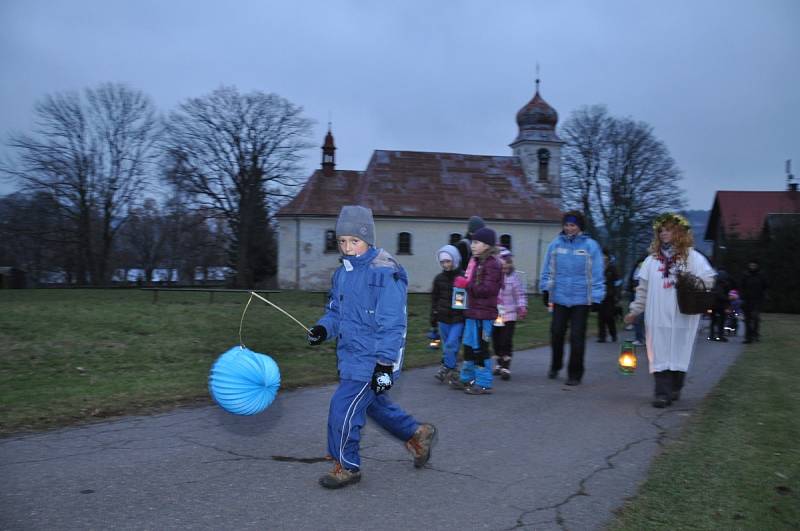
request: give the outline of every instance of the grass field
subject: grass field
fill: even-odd
[[[152,293],[135,290],[83,290],[62,289],[56,290],[0,290],[0,434],[67,425],[116,415],[149,412],[188,403],[210,403],[206,382],[212,362],[223,352],[239,343],[239,324],[248,295],[243,293],[216,293],[212,304],[207,293],[179,292],[159,292],[158,303],[154,305]],[[262,301],[253,300],[243,323],[243,343],[253,350],[271,355],[282,369],[282,389],[334,381],[337,373],[333,341],[314,348],[307,346],[304,330]],[[439,363],[440,351],[429,350],[427,336],[430,308],[429,295],[409,295],[409,323],[405,367],[415,367]],[[321,316],[326,299],[322,293],[287,292],[269,295],[270,299],[310,326]],[[518,325],[515,340],[516,348],[526,348],[547,343],[549,316],[537,299],[533,299],[528,318]]]
[[[655,461],[639,494],[624,507],[611,528],[615,530],[734,529],[770,530],[800,529],[800,343],[796,335],[800,326],[800,315],[766,315],[764,326],[764,341],[749,346],[693,417],[680,440],[669,445]]]

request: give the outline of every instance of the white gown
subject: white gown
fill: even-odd
[[[668,370],[687,372],[690,363],[698,327],[701,315],[688,315],[679,313],[674,271],[670,273],[669,279],[664,278],[660,268],[662,263],[653,256],[648,256],[642,264],[639,274],[639,282],[635,301],[631,303],[631,311],[636,314],[645,311],[646,342],[650,373]],[[712,286],[716,273],[703,255],[690,247],[686,269],[701,278],[708,286]],[[669,287],[665,287],[666,280],[669,280]]]

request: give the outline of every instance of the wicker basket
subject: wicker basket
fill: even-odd
[[[707,287],[703,281],[696,275],[686,272],[678,272],[676,287],[679,311],[684,314],[692,315],[705,313],[713,306],[714,298],[714,294],[711,287]]]

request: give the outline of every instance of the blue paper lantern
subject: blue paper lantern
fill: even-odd
[[[278,365],[270,356],[254,352],[242,346],[236,346],[221,355],[212,366],[209,377],[209,390],[212,397],[222,408],[231,413],[239,415],[254,415],[266,409],[274,400],[280,385],[280,373]]]

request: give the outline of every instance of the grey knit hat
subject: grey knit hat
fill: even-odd
[[[355,236],[363,240],[371,246],[375,246],[375,226],[371,209],[360,206],[349,205],[342,207],[336,225],[336,236]]]
[[[481,228],[485,227],[485,222],[480,216],[474,215],[469,218],[467,230],[468,234],[473,234]]]

